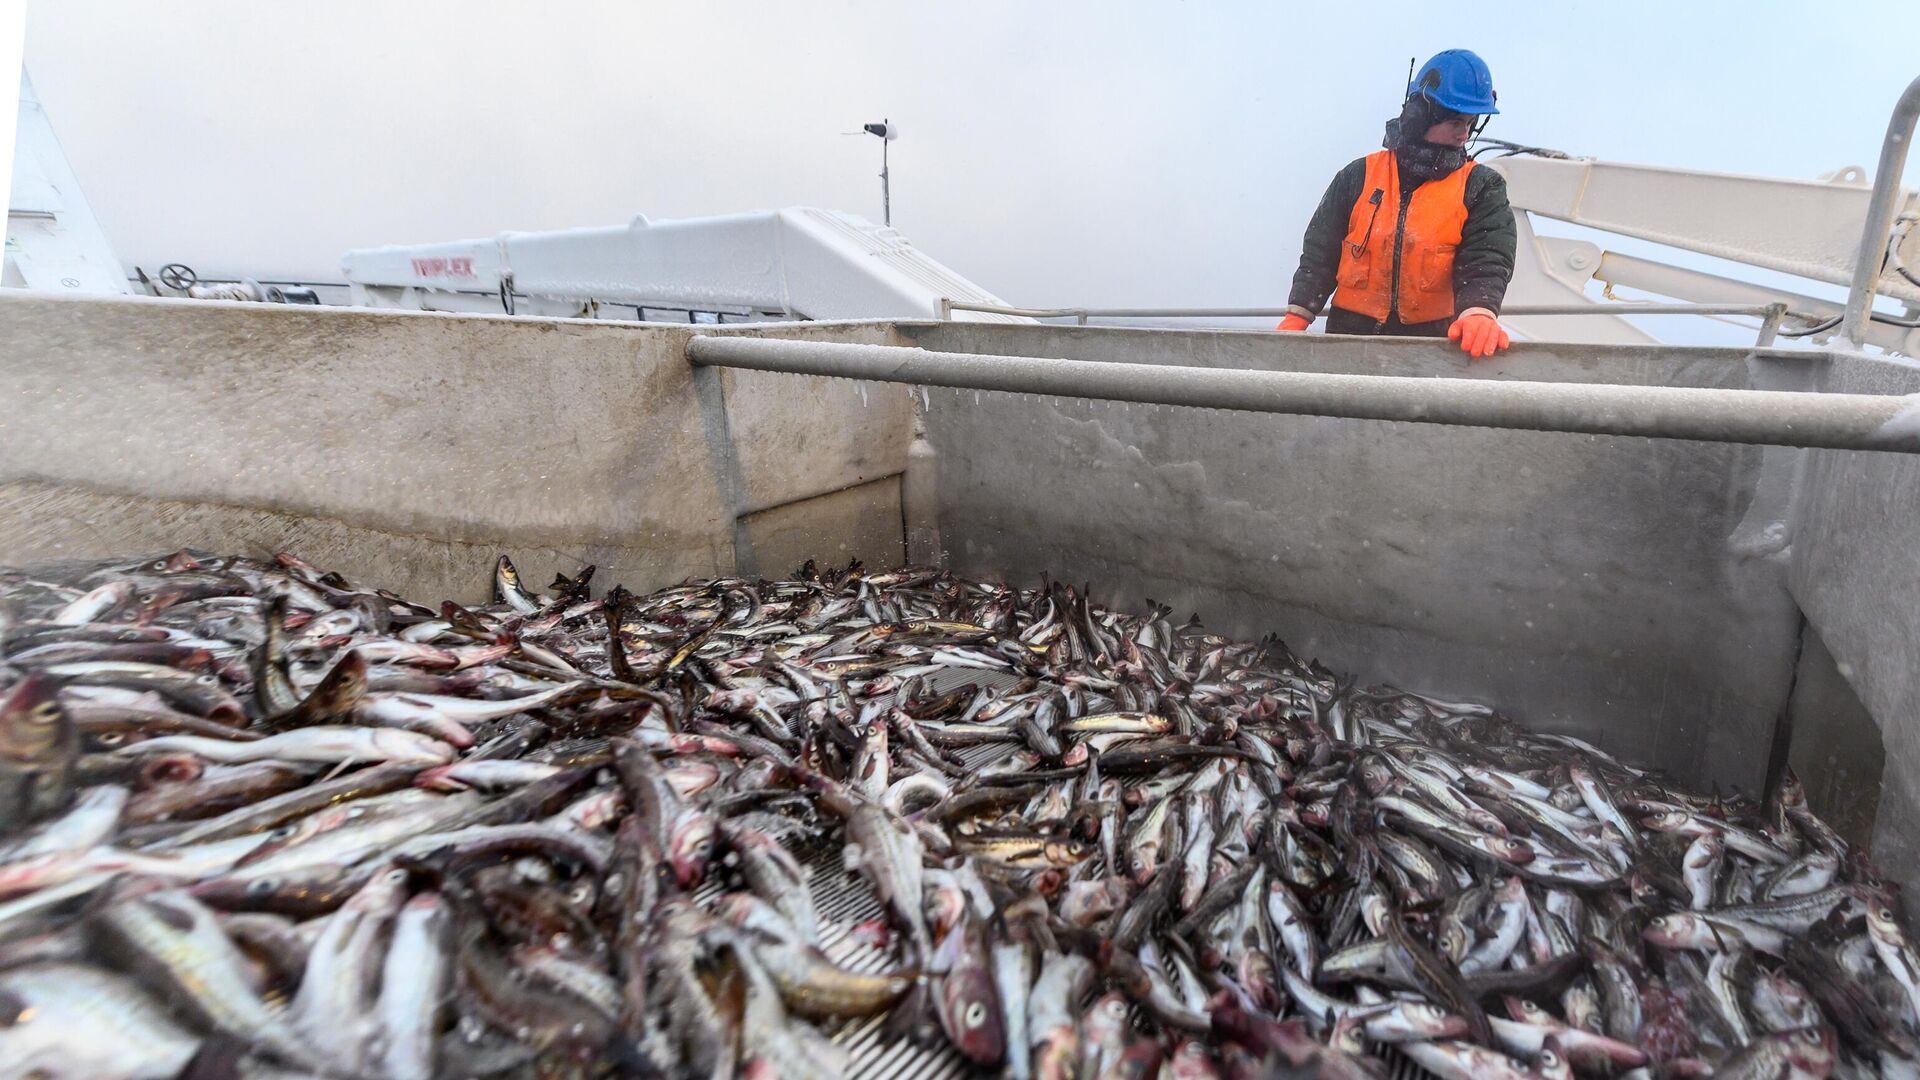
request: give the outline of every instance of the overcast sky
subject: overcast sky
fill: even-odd
[[[903,131],[893,148],[894,223],[920,247],[1003,298],[1022,304],[1230,305],[1282,303],[1306,219],[1338,166],[1377,147],[1383,121],[1397,111],[1409,56],[1468,46],[1489,60],[1503,111],[1489,135],[1626,161],[1798,177],[1874,162],[1894,98],[1919,71],[1912,0],[1821,3],[1504,3],[842,2],[403,2],[235,3],[31,0],[25,61],[87,195],[122,260],[150,268],[178,260],[211,274],[339,280],[339,254],[353,247],[719,213],[804,203],[880,218],[877,139],[839,134],[887,116]]]

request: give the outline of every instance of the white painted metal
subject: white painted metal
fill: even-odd
[[[1517,239],[1515,272],[1502,307],[1533,305],[1594,303],[1584,292],[1604,254],[1595,244],[1571,239],[1537,236],[1526,213],[1516,213]],[[1659,340],[1624,318],[1596,315],[1522,316],[1513,314],[1501,320],[1526,339],[1545,341],[1574,341],[1607,344],[1647,344]]]
[[[132,292],[122,266],[100,228],[34,91],[23,66],[20,72],[18,107],[6,232],[4,285],[61,293],[128,294]]]
[[[1855,165],[1814,180],[1771,178],[1593,160],[1518,155],[1486,162],[1504,174],[1520,226],[1520,243],[1508,303],[1515,305],[1557,301],[1584,293],[1591,280],[1700,304],[1784,304],[1795,314],[1827,319],[1839,315],[1842,306],[1793,291],[1607,251],[1584,241],[1536,235],[1533,217],[1554,219],[1816,281],[1850,282],[1858,262],[1858,239],[1871,201],[1865,171]],[[1532,339],[1582,341],[1645,341],[1646,336],[1621,318],[1547,319],[1514,317],[1514,328]],[[1920,333],[1875,323],[1863,331],[1863,342],[1910,355],[1916,354]],[[1888,269],[1879,292],[1920,306],[1920,289]],[[1896,249],[1903,263],[1920,261],[1920,230],[1908,230]],[[1894,199],[1901,215],[1920,213],[1920,195],[1904,189]],[[1806,325],[1805,320],[1789,319],[1786,328]]]
[[[490,239],[354,250],[343,256],[342,267],[358,305],[500,312],[502,286],[531,302],[516,311],[593,315],[595,305],[613,304],[805,319],[938,317],[942,298],[998,303],[999,299],[915,248],[899,232],[846,213],[806,207],[659,222],[637,216],[629,225],[535,233],[505,233]],[[978,315],[981,320],[1010,321],[1006,316]]]
[[[25,28],[25,7],[23,2],[10,4],[0,0],[0,191],[10,191],[19,100],[18,89],[11,74],[18,69],[24,73],[23,60]],[[0,280],[4,280],[4,270],[0,268]]]
[[[1614,285],[1705,304],[1744,304],[1785,303],[1791,311],[1823,320],[1838,318],[1844,308],[1842,304],[1781,289],[1613,252],[1603,252],[1594,279]],[[1920,356],[1920,331],[1872,321],[1862,332],[1862,343],[1912,356]],[[1828,335],[1822,334],[1815,337],[1818,342]]]
[[[1827,181],[1762,177],[1584,159],[1555,159],[1522,155],[1486,162],[1506,176],[1511,204],[1534,214],[1812,279],[1846,285],[1853,274],[1871,193],[1852,168]],[[1920,288],[1889,273],[1881,279],[1880,293],[1920,303]],[[1909,234],[1901,248],[1902,259],[1910,265],[1920,261],[1920,235]],[[1908,189],[1898,196],[1896,214],[1920,210],[1920,194]]]

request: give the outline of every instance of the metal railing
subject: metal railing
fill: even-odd
[[[1786,446],[1920,453],[1920,394],[1885,396],[1785,391],[1365,375],[1215,368],[942,352],[907,347],[696,334],[685,348],[689,363],[695,365],[995,391],[1260,412],[1468,426]]]
[[[1878,284],[1887,261],[1887,246],[1908,151],[1920,114],[1920,77],[1916,77],[1906,88],[1896,103],[1884,139],[1847,304],[1840,323],[1839,334],[1850,344],[1857,345],[1877,295]]]
[[[1516,305],[1503,307],[1501,316],[1566,315],[1656,315],[1747,316],[1761,319],[1756,345],[1770,346],[1780,331],[1781,320],[1790,317],[1815,325],[1819,320],[1815,315],[1790,311],[1784,303],[1756,304],[1705,304],[1646,302],[1606,303],[1602,304]],[[949,320],[953,311],[971,311],[1039,319],[1075,318],[1077,325],[1086,326],[1091,318],[1225,318],[1282,317],[1290,312],[1287,307],[1203,308],[1027,308],[942,299],[939,317]]]

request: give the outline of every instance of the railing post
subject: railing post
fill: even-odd
[[[1775,342],[1780,324],[1786,313],[1786,305],[1782,303],[1767,304],[1767,310],[1759,330],[1756,342],[1756,348],[1771,347]]]
[[[1847,303],[1838,332],[1850,347],[1857,347],[1870,314],[1884,264],[1886,247],[1910,144],[1920,112],[1920,77],[1916,77],[1903,92],[1892,113],[1884,140]]]

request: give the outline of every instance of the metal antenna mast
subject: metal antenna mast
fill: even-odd
[[[888,144],[897,137],[897,130],[884,118],[882,122],[865,124],[863,131],[881,138],[883,147],[883,161],[882,170],[879,176],[882,182],[883,204],[883,224],[890,227],[890,175],[888,163]]]

